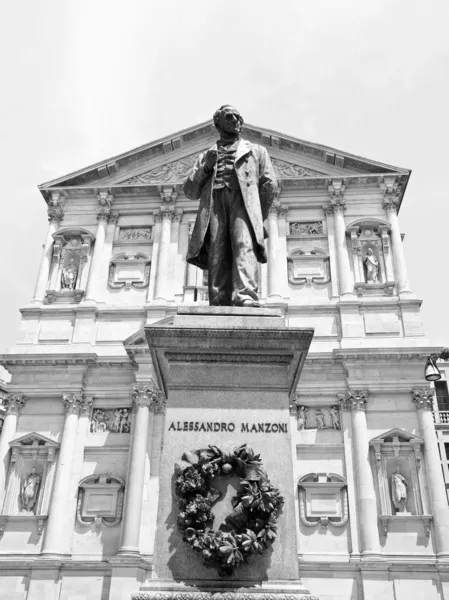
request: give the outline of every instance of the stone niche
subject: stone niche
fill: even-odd
[[[87,284],[94,238],[93,234],[83,229],[69,229],[56,232],[53,236],[54,240],[52,260],[47,292],[45,298],[45,303],[66,302],[80,302],[85,295]]]
[[[316,285],[325,285],[329,283],[331,279],[330,274],[329,255],[323,248],[315,247],[308,249],[300,247],[294,249],[287,258],[288,276],[289,283],[295,285],[305,285],[309,286]]]
[[[395,284],[390,249],[389,225],[381,221],[359,221],[347,227],[351,240],[355,287],[358,295],[365,295],[393,294]]]
[[[77,508],[77,519],[80,524],[84,526],[89,526],[94,523],[97,528],[102,526],[113,527],[117,526],[121,521],[123,508],[125,483],[121,478],[105,474],[100,475],[92,475],[85,478],[79,483]]]
[[[10,521],[35,523],[37,535],[41,534],[47,517],[51,491],[54,477],[56,459],[60,444],[40,434],[33,432],[10,442],[11,458],[6,485],[5,498],[0,519],[0,536],[4,533],[6,525]]]
[[[314,527],[320,524],[323,529],[331,525],[335,527],[343,527],[347,523],[349,518],[347,488],[347,483],[344,477],[333,473],[310,473],[300,478],[298,483],[299,499],[299,512],[301,523],[308,527]]]
[[[110,261],[108,283],[110,288],[118,290],[124,290],[128,291],[132,288],[141,289],[148,287],[149,283],[151,264],[149,257],[143,253],[130,254],[132,253],[122,253],[117,255]]]
[[[395,428],[372,439],[370,443],[375,459],[377,474],[377,490],[380,503],[380,518],[383,536],[387,536],[389,529],[400,531],[402,527],[407,528],[413,521],[422,522],[426,536],[430,536],[430,523],[433,517],[428,514],[426,497],[423,491],[425,487],[421,470],[421,448],[424,443],[423,439],[400,429]]]

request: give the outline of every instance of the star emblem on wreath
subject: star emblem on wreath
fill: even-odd
[[[272,485],[263,467],[260,455],[256,455],[252,449],[243,444],[230,452],[224,452],[216,446],[210,446],[206,449],[185,452],[180,463],[175,464],[175,493],[181,499],[177,502],[180,510],[177,520],[178,528],[183,532],[183,540],[202,556],[203,565],[218,569],[219,576],[229,576],[253,554],[262,554],[273,542],[277,536],[277,523],[284,501],[278,489]],[[211,510],[213,505],[220,499],[221,495],[212,485],[214,478],[220,475],[227,476],[232,474],[240,476],[240,488],[231,502],[233,509],[218,530],[212,529],[214,517]]]

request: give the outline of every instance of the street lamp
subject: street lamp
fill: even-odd
[[[437,381],[441,379],[441,374],[436,364],[438,359],[445,360],[447,361],[449,358],[449,348],[444,348],[440,354],[433,354],[428,356],[425,367],[425,379],[428,381]]]

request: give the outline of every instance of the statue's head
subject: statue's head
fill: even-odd
[[[233,136],[238,137],[241,131],[244,122],[242,117],[237,109],[231,105],[223,105],[215,112],[213,118],[215,127],[220,134],[231,137]]]
[[[367,251],[367,255],[371,256],[373,253],[372,249],[370,247]]]

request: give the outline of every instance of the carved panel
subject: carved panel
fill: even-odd
[[[302,236],[310,236],[323,235],[323,225],[322,221],[314,222],[301,222],[298,221],[294,222],[289,222],[289,235],[297,237]]]
[[[192,169],[197,156],[197,153],[183,158],[177,161],[171,162],[155,168],[147,172],[132,177],[124,181],[125,184],[136,184],[143,183],[147,184],[158,183],[176,183],[180,182],[189,174]]]
[[[298,248],[288,257],[288,279],[291,284],[305,284],[309,286],[313,284],[323,285],[330,282],[330,275],[329,256],[326,252],[319,248],[315,248],[309,251]]]
[[[151,264],[147,255],[140,253],[134,255],[124,253],[118,255],[112,259],[109,269],[108,285],[114,289],[124,289],[128,291],[132,288],[142,289],[148,286],[149,282]]]
[[[308,527],[313,527],[320,523],[322,527],[327,527],[329,524],[338,527],[343,527],[348,521],[349,514],[346,481],[343,477],[332,473],[327,474],[323,473],[311,473],[302,477],[298,483],[300,508],[299,513],[302,524]]]
[[[113,433],[130,433],[130,409],[125,407],[123,408],[109,409],[95,408],[92,413],[90,428],[91,433],[104,433],[108,432]]]
[[[274,158],[271,158],[272,162],[277,178],[281,179],[290,177],[293,178],[321,175],[325,174],[324,173],[302,167],[299,165]]]
[[[296,400],[297,426],[297,430],[308,429],[332,429],[341,430],[340,411],[339,406],[336,405],[324,407],[308,407],[301,404],[299,400]]]
[[[102,524],[109,527],[117,526],[120,522],[122,517],[124,494],[124,482],[121,478],[109,475],[94,475],[84,478],[79,484],[77,508],[77,520],[82,525],[89,525],[95,521],[95,526],[100,527]]]
[[[122,244],[149,243],[152,239],[152,226],[146,226],[144,227],[128,227],[120,228],[118,238],[118,242]]]

